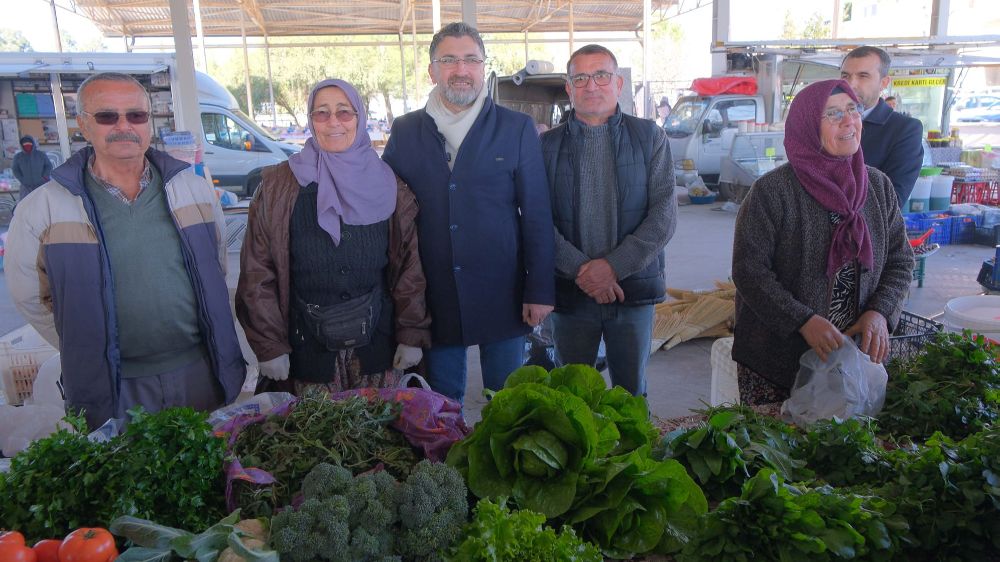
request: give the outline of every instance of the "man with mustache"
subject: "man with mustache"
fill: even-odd
[[[91,430],[139,405],[151,412],[178,405],[208,411],[235,400],[242,386],[246,370],[233,322],[225,279],[226,251],[222,210],[210,185],[186,164],[150,147],[152,133],[149,98],[144,88],[133,76],[103,72],[84,80],[78,91],[80,129],[90,144],[53,171],[50,180],[21,202],[8,234],[6,280],[16,306],[41,335],[61,352],[62,374],[67,410],[83,411]]]
[[[435,34],[431,43],[428,71],[435,88],[431,91],[426,107],[396,119],[383,158],[415,193],[420,209],[417,220],[420,255],[427,280],[427,297],[432,323],[432,347],[425,354],[432,389],[461,402],[466,392],[466,347],[479,345],[484,388],[501,389],[508,375],[524,363],[524,335],[545,318],[554,305],[553,233],[548,189],[533,120],[526,115],[497,106],[485,89],[485,49],[478,30],[464,23],[450,23]]]

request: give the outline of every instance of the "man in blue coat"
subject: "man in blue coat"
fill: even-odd
[[[841,65],[841,78],[848,82],[864,106],[861,144],[865,163],[885,173],[891,180],[901,207],[906,202],[915,184],[923,160],[922,135],[922,125],[920,121],[895,111],[880,97],[880,93],[889,85],[890,79],[888,75],[891,59],[885,51],[876,47],[861,46],[848,53]]]
[[[418,216],[419,250],[427,281],[427,298],[432,320],[432,348],[425,354],[432,389],[462,402],[466,381],[466,347],[479,344],[484,387],[501,389],[508,375],[524,362],[524,336],[554,309],[554,234],[547,181],[534,124],[528,116],[495,105],[484,87],[484,44],[476,29],[464,23],[452,23],[442,28],[431,40],[428,72],[435,86],[425,108],[396,119],[383,158],[415,193],[420,207]]]

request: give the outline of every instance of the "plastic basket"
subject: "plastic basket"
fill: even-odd
[[[889,339],[889,353],[886,361],[895,359],[906,360],[914,358],[921,350],[925,344],[933,340],[936,334],[943,330],[943,324],[905,311],[903,311],[896,329]]]
[[[976,219],[972,216],[960,215],[952,216],[951,227],[951,244],[973,244],[975,240],[976,230],[977,224]]]
[[[951,226],[953,217],[939,213],[911,213],[903,215],[908,236],[913,237],[921,235],[933,227],[934,231],[926,241],[928,243],[936,243],[942,245],[950,244],[952,235]]]
[[[0,342],[0,374],[2,374],[3,387],[7,403],[14,405],[22,405],[24,401],[32,396],[33,385],[41,364],[55,354],[56,350],[51,347],[32,348],[26,349],[18,348],[4,342]]]

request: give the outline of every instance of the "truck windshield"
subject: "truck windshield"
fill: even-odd
[[[694,133],[708,105],[709,101],[704,99],[692,98],[681,98],[677,103],[668,116],[664,125],[664,128],[668,136],[676,138],[686,137]]]
[[[256,133],[265,138],[274,141],[278,141],[278,139],[270,133],[261,128],[257,123],[238,108],[231,108],[230,111],[244,119],[244,124]]]

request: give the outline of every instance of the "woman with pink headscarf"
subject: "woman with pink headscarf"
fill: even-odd
[[[860,143],[862,124],[859,101],[845,80],[828,80],[812,84],[796,95],[787,114],[784,144],[789,162],[756,180],[737,216],[732,271],[737,290],[736,320],[732,357],[737,363],[741,402],[748,404],[778,403],[788,398],[803,353],[812,348],[821,358],[842,345],[842,336],[858,336],[860,349],[878,363],[886,360],[889,334],[898,321],[912,276],[913,258],[891,180],[881,172],[865,165]]]
[[[262,182],[249,209],[247,232],[241,254],[241,268],[236,297],[236,312],[259,363],[260,382],[257,390],[286,390],[300,395],[308,386],[320,386],[331,392],[356,388],[397,386],[400,372],[421,362],[422,348],[430,345],[430,320],[424,299],[425,279],[419,258],[416,226],[417,204],[412,192],[375,153],[366,129],[366,110],[355,88],[343,80],[327,79],[315,85],[308,99],[309,125],[312,134],[301,152],[263,171]]]

